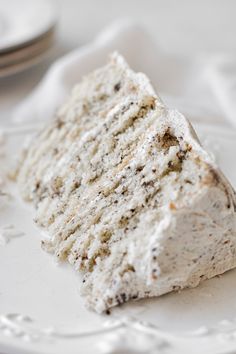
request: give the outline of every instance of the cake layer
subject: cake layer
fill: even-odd
[[[181,288],[197,285],[201,280],[223,272],[235,266],[236,238],[236,203],[233,189],[200,144],[189,122],[177,111],[168,109],[156,94],[147,77],[143,74],[133,72],[121,56],[113,54],[108,64],[85,77],[74,89],[67,101],[47,127],[35,137],[25,154],[19,171],[18,180],[23,197],[27,200],[33,201],[36,207],[36,222],[47,230],[50,240],[43,240],[43,247],[54,254],[58,259],[69,261],[76,269],[84,274],[83,291],[90,307],[100,312],[128,300],[158,295]]]

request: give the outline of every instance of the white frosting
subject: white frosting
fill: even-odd
[[[32,143],[21,166],[18,180],[24,197],[37,205],[37,222],[48,230],[50,237],[49,242],[44,243],[44,248],[55,254],[58,259],[67,260],[77,269],[84,273],[83,293],[87,298],[88,305],[99,312],[129,300],[161,295],[170,291],[198,285],[202,279],[210,278],[236,266],[236,214],[235,209],[236,199],[232,188],[209,155],[202,147],[190,123],[177,111],[166,108],[154,91],[148,78],[143,74],[133,72],[119,55],[115,54],[107,65],[91,74],[75,87],[71,96],[59,112],[57,117]]]

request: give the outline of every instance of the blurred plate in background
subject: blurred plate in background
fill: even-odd
[[[0,78],[8,76],[21,71],[39,62],[44,58],[48,51],[52,46],[54,42],[54,33],[56,32],[52,28],[47,34],[38,40],[31,43],[33,44],[27,46],[21,47],[17,50],[8,53],[0,54]]]
[[[39,1],[35,0],[8,0],[0,2],[0,53],[6,52],[17,48],[39,38],[51,29],[55,25],[56,19],[55,10],[51,2],[44,0]]]
[[[39,1],[35,0],[8,0],[8,1],[0,3],[0,77],[4,77],[15,73],[21,71],[38,62],[44,57],[46,53],[52,46],[55,32],[56,14],[55,10],[51,2],[44,0]]]

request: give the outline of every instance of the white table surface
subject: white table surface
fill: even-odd
[[[236,42],[235,38],[236,28],[235,16],[236,12],[236,0],[135,0],[55,0],[59,16],[56,45],[47,59],[42,63],[24,72],[5,79],[0,79],[0,121],[8,120],[12,110],[34,87],[40,80],[49,66],[56,58],[81,45],[92,39],[102,28],[118,18],[129,17],[137,20],[146,25],[149,30],[153,33],[160,48],[172,52],[177,52],[183,55],[193,55],[200,52],[214,53],[219,52],[236,52]]]

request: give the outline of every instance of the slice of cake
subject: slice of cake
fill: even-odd
[[[74,89],[66,103],[44,130],[37,135],[26,152],[19,171],[18,180],[23,197],[27,200],[33,201],[37,209],[36,222],[48,231],[49,241],[43,241],[43,248],[53,253],[58,259],[67,261],[84,274],[82,290],[89,306],[99,312],[129,300],[160,295],[174,290],[197,286],[200,281],[224,272],[236,266],[236,200],[233,188],[201,146],[189,122],[177,111],[168,109],[156,94],[147,77],[141,73],[134,73],[121,56],[115,53],[106,66],[88,75]]]

